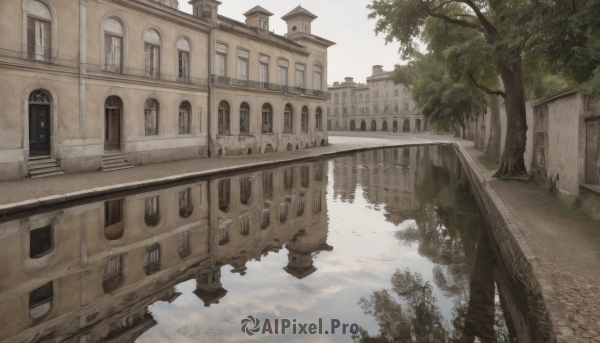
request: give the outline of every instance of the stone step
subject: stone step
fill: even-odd
[[[30,171],[35,170],[42,169],[50,167],[59,167],[58,163],[55,161],[53,162],[40,163],[38,164],[28,165],[28,168]]]
[[[102,156],[105,157],[117,156],[121,156],[124,154],[120,152],[108,152],[110,153],[106,153]]]
[[[43,155],[45,156],[31,156],[29,157],[29,161],[32,161],[44,159],[49,159],[52,157],[48,155]]]
[[[116,161],[118,162],[104,163],[103,163],[102,167],[107,168],[109,168],[121,166],[127,166],[132,165],[125,161]]]
[[[30,161],[32,160],[28,161],[28,166],[32,166],[37,165],[51,163],[57,163],[57,161],[53,159],[48,158],[46,159],[41,159]]]
[[[59,169],[58,171],[47,173],[42,174],[34,175],[31,176],[32,179],[42,178],[50,176],[66,174],[61,170]]]
[[[104,172],[108,172],[120,170],[134,168],[134,166],[132,165],[126,165],[124,166],[119,167],[115,167],[105,168],[104,166],[100,168],[100,171]]]
[[[103,157],[103,163],[106,163],[114,161],[126,161],[126,159],[122,156],[118,156],[113,157],[109,157],[107,158]]]
[[[47,167],[34,170],[30,170],[29,173],[30,176],[38,175],[48,173],[59,171],[63,172],[62,171],[59,167],[55,166],[51,166],[53,167]]]

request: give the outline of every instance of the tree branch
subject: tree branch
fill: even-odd
[[[485,28],[481,26],[466,20],[459,19],[455,19],[443,14],[432,12],[427,6],[427,11],[429,16],[441,19],[446,21],[447,22],[465,27],[473,29],[481,33],[485,34],[486,32]]]
[[[449,1],[445,1],[443,2],[439,5],[433,9],[431,10],[435,12],[436,11],[440,8],[447,4],[454,3],[461,3],[461,1],[455,0],[451,0]]]
[[[500,36],[499,32],[496,29],[487,19],[480,10],[473,2],[472,0],[462,0],[460,1],[464,3],[467,5],[472,8],[472,9],[475,13],[478,19],[489,35],[495,38],[499,38]]]
[[[499,91],[494,91],[482,85],[479,85],[475,79],[470,72],[471,71],[467,71],[468,74],[471,79],[477,88],[481,89],[482,90],[488,94],[498,95],[504,97],[502,98],[506,98],[506,96],[505,92],[498,90]]]

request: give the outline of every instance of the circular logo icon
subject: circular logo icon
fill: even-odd
[[[260,319],[256,319],[251,315],[241,321],[241,331],[244,332],[250,336],[251,336],[260,331]]]

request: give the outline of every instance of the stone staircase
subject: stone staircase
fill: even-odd
[[[103,162],[102,167],[99,168],[99,171],[107,172],[126,169],[135,167],[129,163],[125,158],[123,154],[119,152],[115,152],[113,153],[106,153],[103,157]]]
[[[60,175],[65,173],[62,171],[58,162],[49,156],[37,156],[35,157],[30,157],[28,163],[29,177],[33,179],[38,178],[42,178],[55,175]]]

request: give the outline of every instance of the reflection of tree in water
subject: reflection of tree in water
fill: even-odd
[[[419,176],[416,186],[417,197],[421,205],[419,212],[415,214],[415,222],[406,229],[399,231],[395,234],[397,239],[407,245],[418,244],[418,253],[436,264],[432,271],[433,281],[446,297],[453,300],[452,318],[445,324],[430,285],[417,273],[397,271],[392,278],[393,293],[399,297],[401,304],[386,289],[376,292],[368,299],[362,298],[360,303],[365,313],[375,317],[380,327],[380,335],[371,338],[366,331],[361,332],[360,342],[473,342],[476,336],[483,342],[510,342],[501,310],[496,310],[494,271],[493,259],[487,238],[482,232],[483,223],[476,203],[469,190],[468,181],[463,175],[460,162],[450,147],[422,147],[417,167]]]
[[[404,305],[398,304],[394,298],[387,290],[377,291],[368,299],[362,298],[360,304],[366,314],[374,315],[380,327],[380,335],[370,338],[367,331],[361,330],[361,342],[444,342],[447,335],[440,310],[436,305],[436,299],[428,282],[424,282],[420,274],[408,271],[402,272],[398,270],[392,277],[393,292],[403,300]]]

